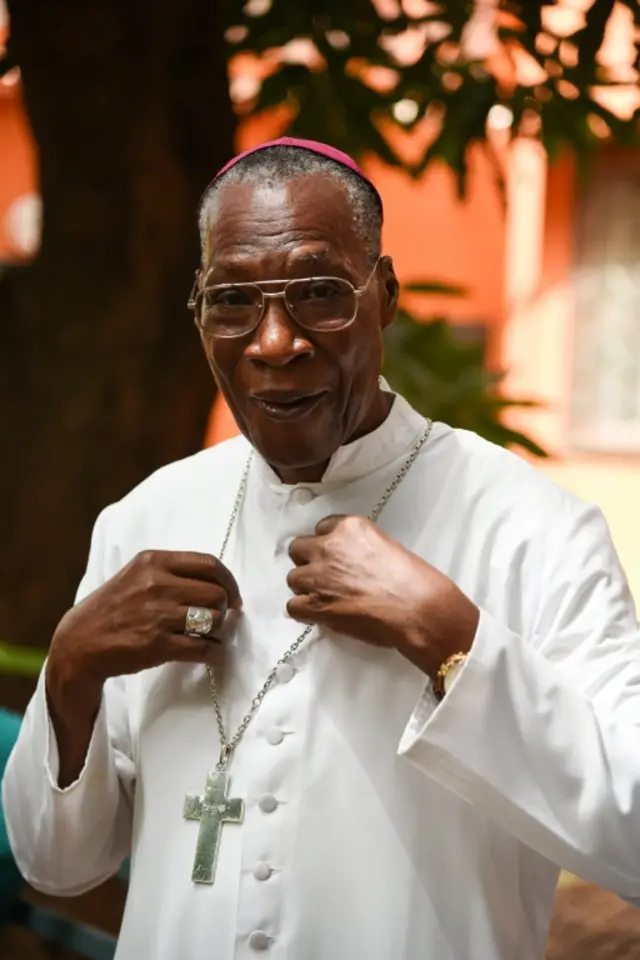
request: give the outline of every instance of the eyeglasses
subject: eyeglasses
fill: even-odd
[[[203,331],[214,338],[232,338],[244,336],[254,331],[260,324],[265,314],[268,299],[282,298],[289,314],[297,324],[310,331],[320,333],[340,331],[350,325],[357,315],[359,299],[367,289],[379,263],[378,258],[364,284],[357,288],[344,278],[322,276],[287,280],[275,280],[214,285],[198,289],[200,273],[197,273],[187,306],[194,311]],[[262,288],[278,285],[283,289],[271,292]]]

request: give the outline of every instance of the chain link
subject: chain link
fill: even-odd
[[[278,668],[289,661],[293,657],[312,631],[314,625],[308,625],[277,662],[267,677],[263,685],[251,702],[248,711],[243,718],[233,736],[227,742],[226,734],[212,667],[207,665],[211,695],[215,712],[221,747],[219,760],[216,766],[216,770],[224,770],[266,695],[273,685],[277,677]],[[410,469],[422,448],[428,442],[433,422],[427,419],[426,426],[397,474],[367,518],[375,523],[387,503]],[[245,493],[253,456],[252,450],[245,465],[219,555],[220,561],[224,557]]]

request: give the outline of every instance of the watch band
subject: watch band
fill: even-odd
[[[468,654],[461,652],[457,652],[446,659],[439,668],[433,687],[435,695],[439,701],[443,699],[450,685],[447,681],[452,670],[456,675],[467,660]],[[458,668],[454,672],[452,668]],[[455,676],[450,677],[453,680]]]

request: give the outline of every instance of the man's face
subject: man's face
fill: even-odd
[[[216,380],[242,432],[281,476],[327,463],[338,447],[378,426],[387,411],[377,383],[382,361],[382,330],[395,316],[397,287],[390,261],[385,258],[376,270],[365,292],[359,298],[356,319],[342,331],[317,333],[306,330],[290,316],[282,299],[269,299],[260,326],[245,336],[221,340],[201,330],[203,345]],[[287,187],[266,187],[245,183],[224,185],[218,195],[209,232],[207,258],[202,270],[207,285],[282,280],[319,276],[347,278],[357,289],[367,282],[372,267],[352,226],[352,216],[346,190],[337,180],[324,174],[296,179]]]

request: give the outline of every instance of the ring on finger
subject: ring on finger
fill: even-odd
[[[199,637],[209,636],[213,628],[214,620],[214,615],[211,609],[204,607],[191,607],[190,605],[186,613],[184,634],[188,636]]]

